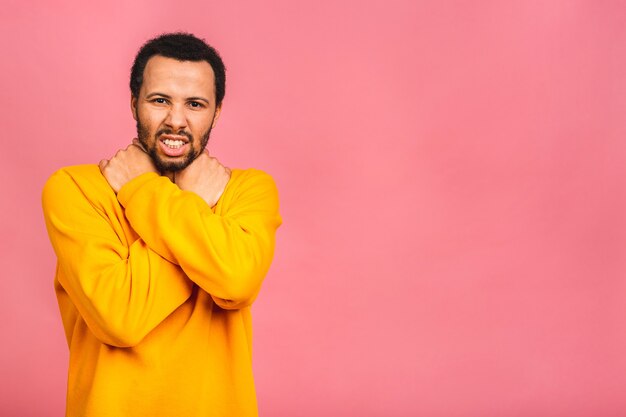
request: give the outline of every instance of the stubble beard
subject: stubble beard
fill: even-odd
[[[208,128],[206,132],[201,135],[200,140],[200,149],[198,153],[192,145],[197,141],[190,133],[184,131],[174,132],[169,129],[162,129],[156,132],[152,146],[148,140],[150,135],[148,130],[141,122],[138,117],[137,122],[137,133],[139,142],[143,145],[153,162],[158,171],[163,175],[167,173],[174,173],[183,170],[188,166],[203,152],[207,145],[210,137],[211,127]],[[184,136],[189,140],[190,147],[190,151],[186,154],[182,160],[173,161],[169,161],[163,158],[158,154],[157,149],[159,137],[164,134],[174,134]]]

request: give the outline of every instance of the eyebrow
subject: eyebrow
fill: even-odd
[[[149,94],[145,97],[148,99],[152,97],[157,96],[163,97],[169,99],[173,98],[172,97],[166,94],[158,92],[154,92]],[[189,97],[185,99],[188,101],[203,101],[207,103],[207,104],[211,104],[209,100],[203,97],[197,96],[193,96],[195,97]]]

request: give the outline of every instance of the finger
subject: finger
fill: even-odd
[[[106,159],[102,159],[99,163],[98,165],[101,171],[107,166],[109,161]]]
[[[134,146],[140,149],[142,152],[147,153],[146,149],[143,146],[140,142],[133,140],[133,143],[129,146]]]

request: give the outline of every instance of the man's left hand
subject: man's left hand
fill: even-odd
[[[116,193],[128,182],[138,176],[148,172],[153,172],[158,173],[150,157],[145,151],[139,142],[135,139],[126,149],[120,150],[109,160],[104,159],[100,161],[99,166],[102,173],[110,185]]]

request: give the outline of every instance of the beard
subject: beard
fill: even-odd
[[[199,139],[193,137],[193,135],[185,131],[181,131],[175,132],[170,129],[162,129],[156,132],[151,145],[149,139],[150,135],[149,131],[141,122],[137,117],[137,131],[138,139],[148,153],[157,169],[161,174],[180,171],[184,169],[192,163],[204,150],[207,146],[211,130],[211,126],[203,133]],[[157,145],[159,137],[164,134],[174,134],[187,137],[190,145],[190,149],[188,153],[182,156],[183,160],[171,160],[158,154],[157,149]],[[199,140],[200,144],[200,148],[197,152],[193,145]]]

